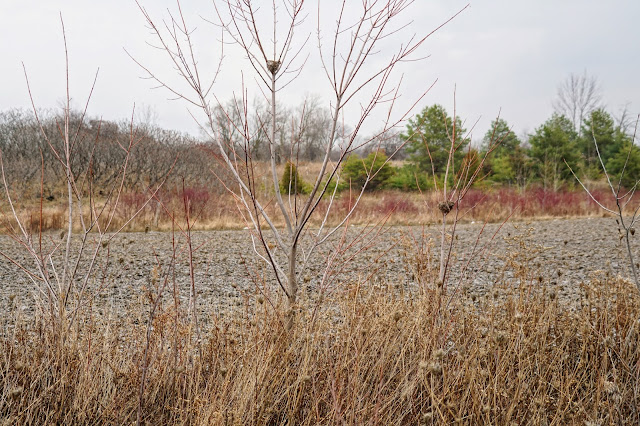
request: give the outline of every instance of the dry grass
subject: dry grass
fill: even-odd
[[[177,301],[168,294],[156,309],[147,347],[147,320],[153,294],[142,295],[124,315],[100,315],[88,309],[81,322],[68,333],[56,333],[46,323],[21,317],[16,300],[8,300],[10,313],[4,321],[0,343],[0,415],[6,424],[126,424],[136,421],[143,367],[148,364],[142,402],[143,424],[512,424],[639,424],[637,404],[640,387],[640,300],[633,286],[624,280],[603,275],[580,287],[580,302],[570,307],[562,305],[551,291],[536,281],[515,254],[510,264],[519,285],[505,284],[492,290],[487,297],[477,298],[460,294],[451,298],[434,289],[410,293],[395,285],[349,284],[326,296],[320,308],[307,301],[296,315],[297,326],[288,334],[283,327],[281,316],[260,298],[246,297],[243,310],[211,319],[212,326],[199,343]]]
[[[118,229],[126,224],[124,231],[171,230],[175,222],[183,219],[188,208],[194,230],[241,229],[247,225],[240,214],[233,197],[213,178],[212,186],[162,187],[149,203],[150,193],[132,191],[122,194],[118,201],[111,229]],[[603,211],[582,191],[563,190],[555,191],[532,187],[524,191],[505,187],[499,188],[472,189],[465,197],[460,206],[459,220],[463,222],[477,221],[500,222],[510,219],[514,220],[534,218],[601,216]],[[349,222],[354,225],[362,225],[384,222],[390,225],[422,225],[441,221],[441,214],[438,208],[439,194],[433,190],[422,193],[393,191],[366,192]],[[43,200],[42,223],[40,219],[40,200],[28,191],[17,197],[16,207],[30,231],[35,232],[42,226],[42,231],[59,230],[66,227],[67,208],[59,199]],[[254,176],[259,197],[270,216],[279,227],[283,225],[275,200],[272,180],[268,163],[256,162]],[[345,191],[337,197],[327,218],[329,226],[340,223],[350,209],[358,193]],[[316,162],[302,162],[297,166],[301,177],[305,182],[313,182],[319,172],[321,164]],[[601,182],[590,182],[589,186],[595,198],[605,206],[612,207],[610,194]],[[311,221],[311,226],[318,226],[322,221],[330,200],[325,196]],[[0,204],[0,226],[6,231],[10,215],[3,195]],[[107,200],[97,197],[94,201],[97,212]],[[281,176],[285,167],[280,164],[277,174]],[[89,217],[89,207],[85,205],[85,215]],[[106,222],[111,215],[105,215],[101,222]],[[285,203],[294,201],[285,197]]]
[[[124,231],[171,230],[174,222],[185,218],[185,201],[187,202],[194,230],[241,229],[246,225],[236,208],[234,199],[228,194],[212,194],[205,188],[187,188],[183,190],[160,191],[157,196],[160,203],[154,200],[144,207],[149,195],[135,193],[123,194],[112,223],[112,229],[118,229],[125,224],[125,219],[131,217],[141,209],[138,215],[125,227]],[[602,210],[582,192],[568,191],[557,192],[535,189],[522,192],[512,189],[494,190],[473,190],[467,194],[461,205],[459,220],[463,222],[477,221],[500,222],[510,219],[514,220],[536,218],[602,216]],[[405,193],[391,190],[365,194],[350,221],[354,225],[384,222],[390,225],[420,225],[438,222],[441,218],[436,193]],[[42,230],[59,230],[65,226],[66,209],[55,202],[44,202]],[[329,225],[339,224],[349,210],[354,200],[348,193],[343,193],[335,200],[328,218]],[[19,205],[25,223],[32,232],[37,232],[40,225],[40,206]],[[324,199],[311,222],[311,226],[317,226],[322,220],[330,200]],[[275,202],[266,202],[266,209],[274,218],[276,224],[281,225]],[[607,195],[602,191],[593,191],[596,198],[605,205],[609,205]]]

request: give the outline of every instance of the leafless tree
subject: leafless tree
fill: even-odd
[[[304,71],[311,34],[303,34],[301,25],[307,15],[307,2],[303,0],[272,2],[270,12],[258,11],[259,2],[248,0],[227,0],[213,3],[215,10],[215,23],[224,33],[225,48],[237,47],[248,62],[244,72],[251,71],[269,107],[269,115],[259,117],[258,129],[250,130],[247,88],[243,85],[235,103],[244,121],[236,128],[242,142],[229,155],[216,124],[216,107],[225,108],[213,95],[217,75],[224,61],[222,54],[218,70],[206,73],[200,69],[193,42],[193,27],[188,25],[179,3],[177,12],[159,23],[140,4],[140,9],[160,48],[189,89],[187,93],[135,59],[150,77],[176,97],[201,110],[205,119],[202,125],[220,148],[223,163],[235,178],[234,185],[227,188],[234,196],[250,228],[255,253],[272,268],[276,283],[286,297],[286,325],[291,328],[298,298],[298,277],[312,253],[347,223],[363,192],[355,194],[348,213],[334,226],[328,226],[328,216],[336,194],[329,191],[331,181],[339,179],[340,165],[348,153],[372,141],[358,139],[358,131],[376,109],[387,108],[381,133],[393,127],[406,118],[409,111],[395,112],[401,78],[394,78],[399,66],[411,59],[417,59],[418,50],[435,30],[423,35],[412,35],[384,58],[380,43],[406,29],[410,23],[400,21],[414,0],[364,0],[356,3],[344,0],[337,4],[332,34],[328,43],[324,38],[324,26],[320,3],[309,8],[317,12],[316,43],[326,81],[331,92],[329,128],[323,149],[321,166],[308,194],[302,194],[296,189],[280,192],[277,161],[285,159],[297,165],[301,150],[301,139],[307,110],[293,123],[282,124],[278,107],[279,94]],[[268,164],[272,191],[265,197],[256,182],[255,158],[251,143],[258,130],[265,135],[269,153]],[[348,108],[357,113],[352,132],[340,125]],[[313,217],[317,218],[318,229],[311,231],[308,226]],[[318,210],[325,195],[328,200],[325,211]],[[427,89],[414,98],[417,103],[426,93]],[[268,205],[275,205],[275,213],[268,212]],[[378,171],[370,170],[368,182]],[[337,161],[331,162],[332,154],[337,151]],[[215,76],[206,82],[205,76]],[[232,110],[225,113],[232,118]]]
[[[640,276],[638,272],[638,267],[635,262],[630,240],[635,235],[636,231],[635,227],[639,220],[640,204],[636,200],[634,203],[634,196],[640,182],[638,177],[634,176],[635,184],[629,189],[623,188],[622,184],[625,173],[629,173],[627,167],[631,158],[632,151],[637,148],[633,143],[629,144],[626,159],[617,183],[607,170],[605,163],[600,152],[598,142],[592,128],[592,137],[600,165],[603,171],[615,205],[613,209],[607,207],[595,198],[592,193],[579,178],[569,164],[565,163],[575,178],[585,191],[590,198],[601,208],[616,218],[616,222],[618,226],[619,238],[625,240],[629,264],[631,272],[638,290],[640,293]],[[633,135],[631,140],[635,141],[640,120],[640,114],[636,117]]]
[[[583,123],[585,117],[592,111],[599,107],[602,98],[600,85],[597,78],[588,75],[586,71],[581,75],[571,73],[559,86],[557,90],[557,97],[553,104],[555,111],[560,114],[565,116],[570,119],[576,132],[579,132]]]
[[[298,123],[301,129],[296,129],[301,136],[300,145],[301,155],[305,160],[312,161],[317,161],[322,158],[324,148],[327,144],[328,133],[331,128],[331,111],[323,106],[319,97],[315,96],[307,96],[304,101],[296,110],[294,123]]]
[[[25,210],[33,209],[33,205],[15,202],[4,164],[4,152],[0,152],[0,179],[8,212],[6,230],[11,238],[24,249],[31,261],[31,265],[21,263],[8,253],[0,251],[0,256],[18,266],[33,284],[36,296],[36,306],[56,337],[63,342],[82,309],[86,307],[106,284],[106,268],[109,256],[109,242],[125,225],[117,228],[113,220],[122,194],[128,169],[130,154],[139,140],[131,123],[129,138],[119,146],[124,153],[124,159],[120,166],[119,180],[106,190],[107,194],[101,201],[95,197],[96,188],[91,173],[86,172],[91,168],[93,159],[89,156],[84,164],[76,165],[77,151],[83,138],[82,125],[95,83],[95,78],[85,107],[79,115],[74,114],[70,107],[71,100],[66,36],[61,17],[66,69],[66,89],[62,113],[56,116],[56,133],[49,133],[38,114],[25,69],[25,76],[33,108],[34,121],[45,143],[38,155],[40,162],[40,181],[39,214],[35,228],[25,214]],[[45,173],[44,156],[46,152],[56,160],[46,166],[55,169],[64,176],[65,196],[60,198],[60,204],[66,212],[65,228],[58,241],[43,232],[44,177]],[[147,199],[148,204],[159,186],[149,192]]]
[[[123,161],[129,156],[125,186],[128,193],[140,192],[165,180],[169,170],[174,170],[164,187],[177,188],[184,184],[188,187],[197,186],[208,187],[210,191],[221,193],[225,188],[209,171],[211,163],[218,153],[218,147],[205,144],[190,135],[160,128],[149,122],[141,122],[139,114],[134,123],[129,119],[116,122],[87,116],[83,111],[71,110],[69,114],[70,127],[76,131],[74,148],[71,153],[71,167],[77,177],[90,172],[94,186],[104,194],[104,188],[112,186],[119,181]],[[64,170],[57,166],[59,162],[54,152],[59,152],[63,149],[59,136],[59,124],[65,120],[64,112],[40,110],[32,112],[13,109],[0,113],[0,150],[3,156],[5,172],[15,195],[21,198],[36,199],[40,193],[40,179],[44,189],[45,197],[51,201],[63,196],[65,176]],[[129,154],[121,148],[130,139],[131,127],[139,139]],[[55,150],[50,149],[49,142]]]
[[[405,141],[402,140],[401,135],[402,132],[398,129],[389,129],[385,132],[376,132],[376,136],[374,139],[374,143],[368,145],[362,150],[361,155],[365,156],[377,149],[387,153],[396,153],[393,158],[396,160],[403,160],[407,158],[407,155],[404,150]]]
[[[626,135],[632,136],[634,133],[634,129],[635,119],[632,114],[629,110],[629,103],[626,103],[619,111],[615,118],[616,125],[618,130],[622,133]]]
[[[501,142],[495,131],[487,145],[487,149],[481,154],[467,143],[466,152],[458,169],[456,171],[456,154],[466,145],[462,144],[469,136],[456,127],[456,110],[454,93],[454,112],[451,126],[446,129],[449,142],[447,150],[448,154],[441,187],[439,187],[436,177],[436,172],[432,162],[432,174],[435,188],[439,201],[437,207],[441,214],[440,251],[439,261],[438,285],[445,289],[449,276],[450,266],[457,228],[462,213],[460,206],[462,201],[475,183],[483,178],[483,169],[487,159]],[[423,140],[430,156],[429,140]],[[447,123],[446,117],[442,117],[445,123]]]

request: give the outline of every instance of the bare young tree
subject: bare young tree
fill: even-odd
[[[287,161],[298,164],[304,126],[308,110],[304,108],[300,117],[285,129],[279,121],[278,100],[281,93],[305,70],[311,33],[304,34],[302,25],[307,15],[307,0],[272,2],[270,12],[260,11],[258,2],[250,0],[227,0],[213,3],[215,10],[215,24],[222,30],[225,49],[236,47],[246,59],[241,93],[236,96],[234,110],[241,111],[242,123],[235,128],[242,142],[230,152],[217,128],[218,108],[227,109],[212,92],[224,60],[222,50],[217,70],[205,73],[200,69],[193,40],[193,27],[189,26],[179,3],[177,12],[161,23],[154,19],[141,4],[140,9],[158,44],[189,90],[184,91],[134,59],[156,82],[178,98],[201,110],[205,119],[202,125],[220,148],[223,163],[235,178],[234,186],[229,186],[250,228],[255,253],[272,268],[276,283],[286,297],[287,327],[291,327],[298,298],[298,278],[313,252],[348,222],[366,186],[353,197],[349,210],[339,222],[330,224],[329,217],[335,194],[329,190],[332,181],[339,180],[341,164],[348,154],[375,139],[359,140],[358,132],[375,110],[385,108],[381,134],[397,126],[429,89],[415,96],[414,103],[407,111],[395,112],[402,77],[395,74],[402,64],[417,57],[418,51],[430,35],[464,10],[466,6],[433,31],[423,35],[411,35],[392,52],[381,49],[381,43],[407,29],[410,22],[401,22],[414,0],[365,0],[358,2],[339,1],[329,43],[324,38],[323,12],[320,4],[309,7],[317,13],[316,46],[327,86],[331,94],[329,128],[323,149],[320,168],[306,195],[294,188],[280,191],[277,164],[279,137],[286,137]],[[248,123],[248,97],[244,76],[247,69],[251,71],[270,109],[269,117],[260,119],[259,131],[266,136],[269,151],[268,166],[272,191],[265,197],[256,182],[257,169],[251,143],[255,135]],[[350,132],[342,124],[347,108],[358,116]],[[368,183],[379,170],[369,170]],[[309,230],[313,217],[318,229]],[[226,111],[228,117],[235,117],[234,111]],[[209,82],[204,80],[205,75],[214,76]],[[337,150],[337,161],[331,161]]]
[[[446,115],[443,119],[446,129],[449,144],[446,148],[447,156],[441,187],[438,185],[436,173],[432,158],[431,158],[434,187],[439,201],[437,207],[441,214],[440,249],[440,259],[437,285],[445,289],[449,275],[455,236],[462,212],[460,205],[473,185],[484,177],[483,168],[488,158],[507,135],[501,136],[496,135],[495,128],[492,136],[488,142],[487,149],[481,154],[468,144],[462,161],[456,170],[456,153],[463,149],[465,139],[470,138],[469,134],[462,134],[462,130],[457,127],[455,100],[454,95],[454,110],[451,128],[447,126]],[[430,141],[423,137],[423,142],[430,157],[432,152],[429,147]]]
[[[581,75],[571,73],[558,87],[556,100],[553,103],[554,110],[558,113],[565,116],[570,119],[576,132],[579,132],[585,118],[592,111],[599,107],[602,97],[600,85],[596,77],[589,76],[586,71]]]
[[[618,226],[619,238],[625,240],[629,264],[635,284],[640,292],[640,276],[638,272],[638,267],[635,262],[630,240],[635,235],[636,231],[635,227],[640,218],[640,203],[633,201],[635,193],[640,183],[640,179],[636,176],[632,178],[634,182],[631,188],[628,189],[623,187],[623,181],[625,173],[629,173],[628,167],[632,158],[633,152],[638,149],[635,143],[640,116],[640,114],[636,117],[634,131],[627,151],[625,160],[617,182],[607,169],[599,148],[598,142],[592,128],[592,136],[598,159],[603,171],[615,205],[613,209],[607,207],[595,198],[593,194],[580,179],[565,160],[565,163],[575,178],[585,191],[590,198],[601,208],[616,218],[616,222]]]
[[[300,127],[301,140],[300,143],[301,154],[304,159],[310,161],[317,161],[322,159],[323,149],[326,145],[329,131],[331,128],[331,114],[328,108],[325,108],[318,97],[314,96],[307,96],[295,112],[298,117],[303,117],[305,120],[296,120]]]
[[[635,120],[632,113],[629,111],[629,107],[630,103],[626,103],[619,111],[617,115],[614,117],[617,129],[623,134],[631,136],[634,130],[634,126]]]
[[[134,218],[135,214],[123,223],[116,225],[115,216],[124,188],[131,153],[140,140],[134,129],[132,118],[128,140],[120,142],[119,149],[124,152],[117,179],[110,187],[105,187],[105,197],[96,197],[97,190],[91,171],[94,159],[92,155],[87,156],[81,165],[74,162],[82,135],[81,128],[97,78],[97,72],[84,109],[76,118],[71,109],[71,94],[69,78],[69,60],[64,24],[60,16],[64,43],[66,82],[63,109],[56,122],[57,132],[52,134],[46,131],[35,105],[25,67],[25,78],[35,117],[35,121],[45,143],[40,154],[40,195],[37,206],[16,202],[11,190],[10,179],[6,173],[3,154],[0,150],[0,181],[3,187],[4,199],[9,214],[3,215],[7,233],[25,252],[32,261],[31,265],[22,263],[4,251],[0,251],[0,256],[20,268],[33,285],[35,291],[36,309],[59,341],[63,342],[83,311],[106,285],[106,273],[109,262],[109,242]],[[46,167],[55,168],[64,178],[65,197],[60,199],[60,205],[65,211],[64,229],[57,240],[43,232],[44,210],[44,178],[45,174],[44,151],[56,159]],[[160,185],[150,190],[145,205],[150,201],[159,189]],[[35,220],[29,218],[35,206],[37,210]]]

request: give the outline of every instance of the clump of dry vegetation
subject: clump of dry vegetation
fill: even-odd
[[[347,284],[327,296],[321,305],[302,304],[298,325],[287,332],[280,309],[272,309],[261,297],[247,298],[241,311],[211,318],[211,329],[198,337],[178,298],[155,299],[154,291],[142,296],[121,319],[94,313],[88,308],[75,327],[62,336],[43,322],[22,317],[14,299],[6,300],[10,314],[3,324],[0,355],[0,415],[7,424],[126,424],[135,421],[139,411],[145,424],[427,424],[582,424],[637,424],[638,366],[640,362],[640,300],[633,285],[623,279],[602,275],[581,286],[580,303],[567,307],[545,285],[533,280],[526,284],[497,286],[485,297],[445,294],[438,288],[410,292],[390,283],[382,287],[364,283]],[[528,276],[521,267],[517,276]]]

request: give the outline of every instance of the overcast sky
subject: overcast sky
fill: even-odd
[[[406,107],[426,88],[437,79],[436,85],[418,105],[413,114],[427,105],[440,103],[452,112],[455,87],[458,114],[470,123],[480,119],[473,136],[480,139],[499,110],[517,134],[532,131],[550,116],[558,84],[571,73],[587,73],[600,81],[605,106],[615,115],[626,105],[632,114],[640,113],[640,0],[476,0],[458,17],[430,37],[418,52],[420,57],[429,56],[426,60],[406,64],[399,70],[404,73],[399,110]],[[60,105],[64,97],[64,55],[59,15],[63,14],[69,50],[72,99],[76,107],[83,106],[96,70],[100,69],[89,113],[110,120],[119,120],[130,116],[134,103],[139,111],[151,111],[150,117],[162,127],[199,134],[185,102],[170,100],[167,91],[153,89],[153,82],[142,79],[144,73],[126,53],[125,49],[147,66],[173,82],[168,62],[145,43],[154,41],[134,0],[1,0],[0,8],[0,110],[30,106],[22,65],[26,67],[35,101],[39,108],[52,108]],[[468,1],[450,0],[416,0],[403,22],[412,21],[410,26],[395,39],[388,41],[371,63],[390,54],[399,38],[427,33],[466,5]],[[195,28],[201,67],[210,73],[220,54],[217,30],[200,17],[215,18],[211,0],[183,0],[185,14]],[[297,103],[305,95],[315,95],[329,101],[328,85],[318,64],[315,33],[305,48],[311,53],[306,68],[296,83],[286,88],[282,98],[288,103]],[[228,49],[222,75],[213,87],[220,100],[241,92],[241,81],[244,76],[251,97],[260,95],[243,58]],[[334,22],[329,17],[340,3],[333,0],[322,0],[321,30],[325,41],[329,36]],[[166,8],[175,9],[175,1],[157,0],[139,0],[156,18],[166,17]],[[311,31],[318,20],[316,2],[309,2],[307,22]],[[363,127],[368,133],[381,125],[379,114]],[[199,119],[201,114],[192,108],[191,112]]]

